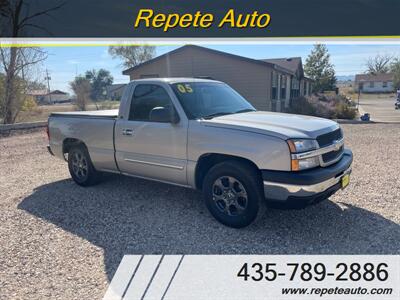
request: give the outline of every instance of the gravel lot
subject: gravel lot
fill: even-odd
[[[219,224],[210,216],[202,202],[200,192],[142,180],[112,175],[97,187],[81,188],[74,184],[70,178],[65,163],[50,156],[44,147],[47,143],[44,131],[0,139],[0,299],[98,299],[102,297],[123,255],[128,254],[237,254],[400,254],[400,170],[400,124],[358,124],[344,126],[347,145],[351,147],[355,156],[351,185],[327,201],[300,211],[268,210],[258,222],[242,230],[230,229]]]

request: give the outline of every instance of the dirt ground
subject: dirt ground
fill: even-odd
[[[73,183],[68,173],[66,163],[49,155],[46,150],[46,134],[42,131],[0,139],[0,299],[101,299],[121,259],[124,254],[372,254],[400,254],[400,170],[400,124],[355,124],[343,125],[347,146],[354,151],[354,163],[350,186],[345,191],[340,191],[329,200],[303,210],[268,210],[255,224],[240,230],[225,227],[215,221],[206,210],[199,192],[158,183],[114,175],[108,177],[99,185],[88,188],[82,188]]]

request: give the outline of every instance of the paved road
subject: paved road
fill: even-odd
[[[360,99],[360,113],[365,112],[370,113],[372,121],[381,122],[400,122],[400,110],[395,110],[394,105],[395,101],[395,97],[390,97],[386,95],[362,95]]]
[[[354,164],[350,186],[324,202],[306,209],[286,211],[270,209],[257,222],[246,228],[239,230],[225,227],[214,220],[204,206],[200,193],[191,190],[143,180],[119,176],[110,176],[97,186],[86,188],[79,187],[70,179],[66,163],[49,155],[45,148],[47,141],[44,131],[0,139],[0,299],[101,299],[118,265],[124,254],[347,254],[400,254],[400,187],[398,183],[400,159],[398,144],[400,137],[400,124],[355,124],[343,125],[347,145],[354,151]]]

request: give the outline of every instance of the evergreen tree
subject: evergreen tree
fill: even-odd
[[[330,55],[326,46],[322,44],[316,44],[307,59],[305,64],[304,69],[306,76],[313,80],[313,92],[321,92],[335,89],[336,85],[336,80],[334,67],[330,60]]]

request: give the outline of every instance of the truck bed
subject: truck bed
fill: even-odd
[[[54,154],[60,158],[64,158],[63,150],[63,146],[66,139],[75,139],[84,143],[89,152],[94,165],[97,170],[117,171],[117,167],[115,163],[114,154],[114,128],[118,115],[118,110],[103,110],[101,111],[88,111],[68,112],[52,113],[49,118],[49,124],[50,146]]]
[[[116,119],[118,116],[118,111],[117,109],[115,110],[106,110],[88,111],[84,111],[64,112],[55,112],[51,113],[50,117],[74,117],[95,118],[107,118]]]

